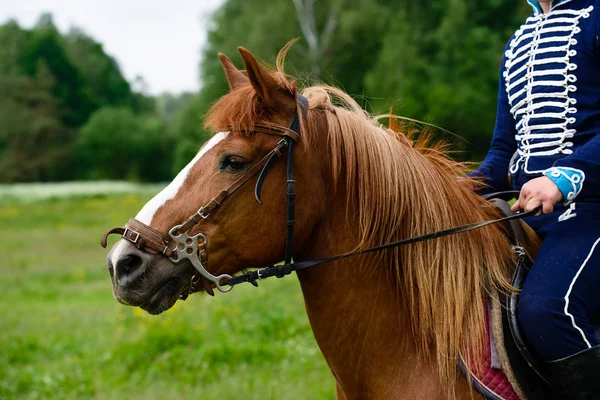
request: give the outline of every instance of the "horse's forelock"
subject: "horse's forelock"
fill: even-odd
[[[252,134],[253,127],[260,122],[268,121],[277,111],[269,108],[265,106],[250,83],[248,81],[247,85],[234,89],[219,99],[209,110],[204,120],[205,127],[214,132],[225,130],[235,130],[248,134]],[[284,68],[285,58],[290,47],[296,41],[290,41],[280,52],[277,58],[277,68],[275,69],[267,65],[263,65],[263,72],[269,74],[278,84],[280,90],[294,96],[297,90],[296,81],[284,72]]]
[[[205,127],[215,132],[223,130],[234,130],[242,132],[251,132],[257,122],[264,118],[268,112],[262,105],[257,95],[252,86],[249,84],[230,92],[218,100],[210,109],[205,118]]]

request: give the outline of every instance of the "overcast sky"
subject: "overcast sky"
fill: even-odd
[[[63,34],[72,25],[81,28],[102,44],[106,52],[116,58],[126,78],[131,82],[140,74],[148,84],[150,92],[154,94],[166,91],[175,92],[198,90],[199,85],[198,74],[201,48],[205,42],[208,23],[208,15],[222,4],[224,0],[176,0],[170,1],[155,0],[0,0],[0,24],[11,18],[16,19],[22,27],[29,28],[33,26],[42,12],[51,12],[55,23]]]

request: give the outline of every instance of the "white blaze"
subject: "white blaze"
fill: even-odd
[[[169,200],[175,197],[185,181],[192,167],[210,150],[216,145],[227,137],[230,132],[220,132],[214,136],[205,144],[194,158],[185,168],[181,170],[171,183],[147,203],[140,211],[137,215],[136,219],[149,226],[155,212]]]
[[[181,170],[172,182],[146,204],[137,215],[136,219],[149,226],[156,211],[170,199],[174,198],[185,181],[191,169],[207,152],[220,142],[226,138],[229,132],[220,132],[214,136],[205,144],[194,158],[185,168]],[[117,262],[123,250],[123,241],[119,241],[114,248],[111,258],[114,266]]]

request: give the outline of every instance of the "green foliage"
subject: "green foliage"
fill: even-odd
[[[239,286],[229,295],[214,297],[195,295],[160,316],[151,316],[140,310],[118,304],[112,297],[109,275],[104,262],[106,251],[99,246],[98,239],[108,228],[119,225],[135,214],[152,194],[48,200],[32,204],[0,203],[0,251],[3,255],[0,265],[0,306],[3,311],[0,320],[0,399],[188,399],[200,397],[209,400],[244,399],[330,399],[334,397],[334,380],[314,340],[305,311],[298,282],[293,278],[266,282],[259,288]]]
[[[187,106],[191,102],[194,97],[194,94],[189,92],[185,92],[180,94],[163,93],[156,98],[156,105],[157,111],[161,118],[167,123],[171,123],[175,114],[180,110]]]
[[[19,27],[16,21],[10,20],[4,25],[0,26],[0,76],[5,77],[11,75],[19,75],[21,72],[21,60],[27,44],[27,33]]]
[[[169,135],[164,121],[157,116],[151,115],[140,116],[141,122],[141,130],[136,136],[136,143],[134,143],[134,149],[137,156],[137,160],[135,164],[134,174],[140,181],[149,182],[157,182],[171,180],[174,175],[171,172],[171,167],[173,163],[173,156],[174,142],[173,137]]]
[[[55,28],[49,15],[42,15],[36,28],[29,32],[28,43],[21,60],[22,71],[29,76],[36,76],[43,64],[54,79],[54,84],[50,91],[59,102],[64,110],[61,117],[64,124],[71,127],[77,127],[83,124],[96,107],[95,103],[86,87],[81,73],[70,59],[62,43],[62,38],[59,32]]]
[[[135,155],[135,150],[132,146],[136,142],[135,138],[141,129],[139,122],[131,110],[124,108],[102,108],[93,114],[89,120],[82,128],[76,144],[79,168],[83,171],[87,171],[88,178],[98,179],[123,179],[127,178],[130,166]]]
[[[80,29],[73,27],[65,37],[67,52],[70,58],[81,73],[91,96],[99,106],[127,106],[134,107],[134,100],[129,83],[124,78],[115,59],[105,53],[101,44],[97,42]]]
[[[244,46],[260,58],[273,65],[278,51],[294,38],[301,38],[288,53],[286,71],[299,79],[299,87],[322,82],[342,87],[368,110],[378,114],[393,110],[396,114],[438,125],[457,134],[453,136],[444,135],[467,159],[480,158],[486,153],[495,118],[498,71],[504,43],[530,10],[523,0],[491,0],[485,3],[462,0],[439,0],[427,2],[412,0],[334,0],[327,2],[312,0],[225,0],[210,18],[208,41],[203,49],[200,70],[201,90],[195,94],[149,96],[144,89],[143,78],[137,78],[131,85],[123,76],[115,59],[104,52],[103,45],[76,27],[64,36],[56,30],[50,15],[44,14],[32,30],[21,29],[13,20],[0,27],[0,86],[12,88],[23,87],[23,96],[11,89],[0,97],[0,150],[0,181],[59,180],[78,178],[123,178],[139,180],[165,179],[185,165],[210,135],[203,127],[203,119],[209,107],[229,89],[216,54],[225,53],[241,68],[237,47]],[[89,121],[91,115],[103,115],[103,121]],[[112,131],[104,132],[98,127],[110,124]],[[41,139],[45,153],[34,143]],[[102,112],[113,108],[112,115]]]
[[[201,111],[202,107],[197,105],[198,97],[191,93],[182,93],[181,95],[163,94],[156,99],[157,107],[160,116],[167,125],[167,130],[172,138],[177,138],[177,142],[173,145],[173,163],[171,167],[171,171],[174,175],[183,168],[194,156],[197,152],[199,148],[209,137],[208,133],[201,129],[202,125]]]
[[[171,144],[168,136],[164,135],[164,128],[161,121],[155,118],[145,118],[136,116],[130,108],[111,108],[107,107],[96,111],[82,128],[80,134],[77,139],[76,146],[80,174],[90,179],[121,179],[144,180],[167,180],[170,176],[170,152]]]
[[[30,30],[21,29],[13,20],[0,27],[0,182],[17,182],[80,179],[85,178],[127,178],[146,181],[161,181],[171,178],[172,142],[165,123],[157,116],[155,99],[143,93],[134,93],[122,74],[116,61],[103,51],[102,45],[76,27],[65,36],[56,30],[50,14],[43,14],[34,28]],[[101,110],[94,121],[87,121],[100,106],[110,111]]]
[[[73,130],[62,125],[59,119],[59,106],[54,98],[48,92],[48,85],[52,84],[47,75],[41,74],[35,78],[10,75],[0,78],[0,115],[0,181],[8,182],[23,181],[45,181],[65,177],[72,177],[73,164],[72,151]]]
[[[312,0],[296,0],[313,9],[314,29],[319,47],[313,51],[307,38],[294,45],[288,56],[288,72],[299,77],[301,85],[321,81],[341,86],[365,107],[377,113],[387,112],[392,108],[400,115],[436,124],[456,133],[461,138],[447,137],[468,158],[480,158],[486,153],[494,122],[499,65],[505,43],[530,9],[520,0],[496,0],[488,2],[475,2],[464,0],[442,0],[427,2],[412,0],[339,0],[325,3]],[[200,70],[203,86],[195,101],[181,118],[190,120],[179,124],[187,129],[174,132],[184,138],[177,152],[188,155],[191,139],[207,137],[202,130],[201,117],[212,102],[229,90],[216,55],[222,51],[241,67],[236,49],[240,44],[271,64],[277,52],[291,39],[306,35],[298,21],[308,18],[294,7],[294,1],[283,2],[272,0],[262,1],[259,6],[255,1],[227,0],[214,14]],[[332,36],[327,40],[327,28],[333,17],[335,22]]]
[[[202,98],[199,94],[191,100],[187,105],[177,111],[174,115],[171,125],[171,129],[173,136],[177,138],[177,143],[175,149],[175,157],[173,167],[174,173],[182,169],[195,155],[202,144],[209,139],[210,134],[202,128],[202,117],[204,113],[202,110],[206,107]]]
[[[382,111],[393,106],[397,114],[437,124],[461,136],[455,143],[467,158],[479,158],[485,155],[494,123],[498,85],[498,72],[504,46],[511,31],[520,17],[515,11],[519,3],[515,0],[487,4],[468,2],[464,0],[447,0],[441,9],[430,3],[423,4],[419,10],[413,9],[396,13],[394,19],[399,22],[386,35],[375,66],[365,77],[366,92],[378,97],[373,103],[374,107]],[[431,8],[425,18],[422,13],[426,8]]]

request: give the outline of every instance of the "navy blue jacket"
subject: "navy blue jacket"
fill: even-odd
[[[509,190],[508,174],[512,179],[512,188],[519,190],[527,181],[545,174],[557,184],[567,204],[573,201],[600,202],[600,0],[554,0],[549,13],[543,15],[537,1],[529,0],[535,11],[508,41],[502,61],[496,123],[490,150],[482,164],[472,175],[479,176],[494,190]],[[509,166],[514,154],[513,164]]]

